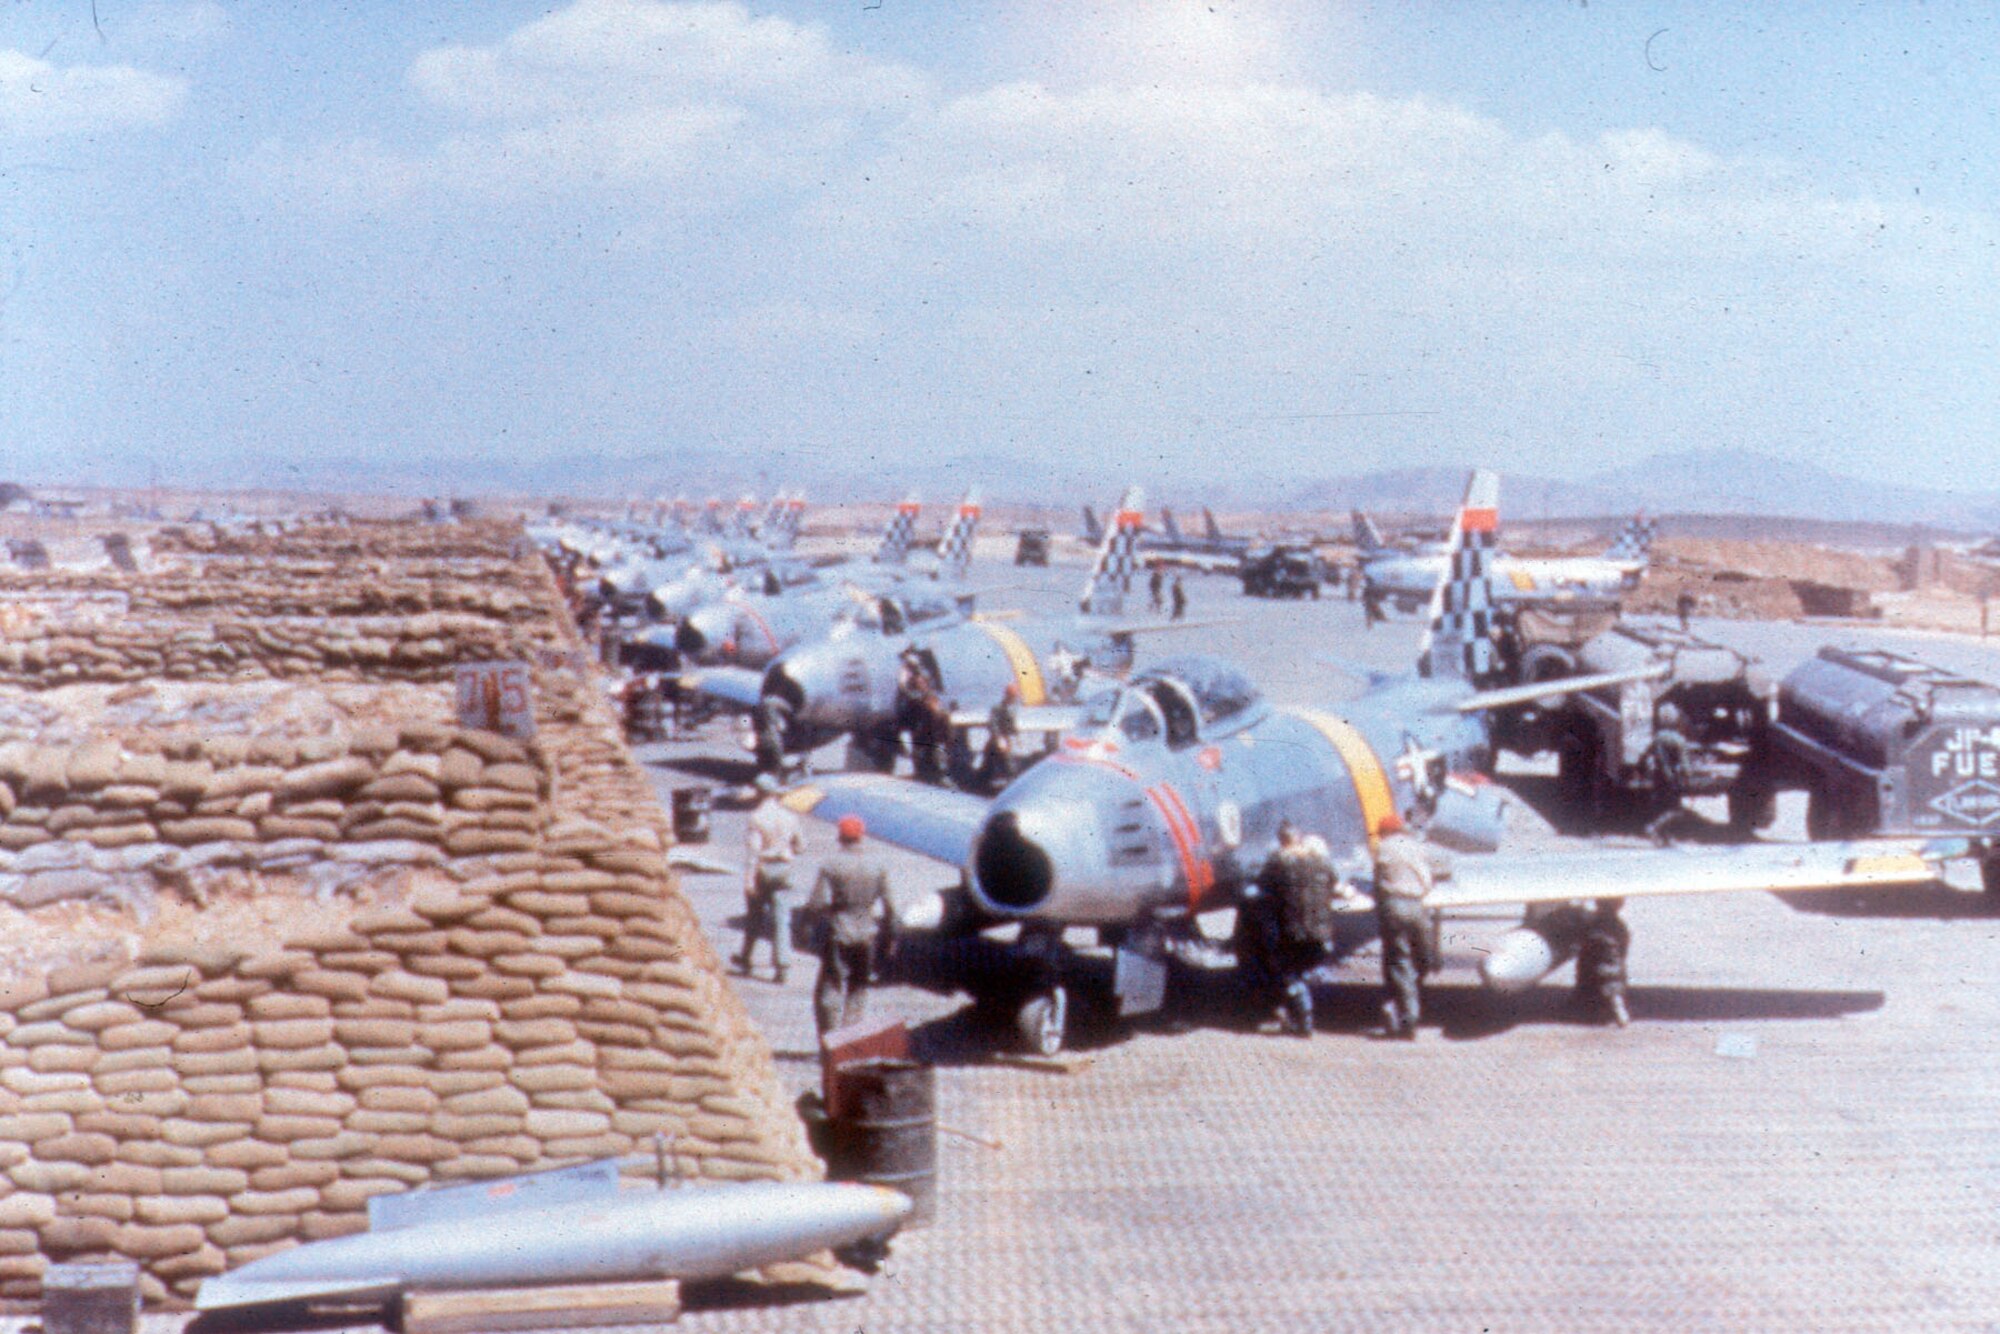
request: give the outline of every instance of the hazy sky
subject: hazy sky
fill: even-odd
[[[43,482],[456,485],[580,453],[671,460],[676,451],[739,449],[878,466],[964,454],[1022,458],[1068,454],[1173,490],[1211,469],[1238,479],[1481,460],[1515,471],[1590,470],[1659,451],[1733,445],[1922,485],[2000,488],[2000,218],[2000,26],[1988,5],[1486,3],[1425,6],[1093,0],[740,4],[593,0],[567,5],[16,3],[0,13],[0,473]]]

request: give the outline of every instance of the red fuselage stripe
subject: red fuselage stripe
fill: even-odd
[[[1214,883],[1213,868],[1200,854],[1200,835],[1198,827],[1178,794],[1167,784],[1163,782],[1145,790],[1165,819],[1187,879],[1190,907],[1198,906]]]

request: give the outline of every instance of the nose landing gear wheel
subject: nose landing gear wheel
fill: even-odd
[[[1066,989],[1059,985],[1032,996],[1023,1003],[1016,1015],[1017,1034],[1029,1054],[1046,1058],[1058,1055],[1063,1049],[1066,1028],[1068,1001]]]

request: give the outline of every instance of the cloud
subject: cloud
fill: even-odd
[[[128,66],[56,65],[16,50],[0,49],[0,134],[17,138],[41,138],[161,125],[177,114],[185,100],[188,85],[183,79],[146,72]]]
[[[542,282],[552,292],[595,280],[592,299],[624,313],[639,367],[666,336],[688,346],[686,401],[740,405],[745,436],[1029,439],[1148,459],[1251,441],[1271,459],[1338,437],[1379,453],[1521,447],[1536,466],[1592,440],[1612,450],[1744,439],[1799,446],[1835,427],[1894,444],[1949,434],[2000,403],[1989,369],[1967,375],[1965,348],[2000,301],[2000,232],[1992,215],[1828,190],[1783,160],[1723,155],[1652,126],[1530,135],[1446,100],[1330,87],[1299,72],[1283,3],[1245,8],[1220,31],[1209,7],[1102,0],[1084,16],[1125,62],[1079,63],[1060,80],[979,84],[951,93],[920,69],[843,51],[822,27],[753,15],[740,3],[581,0],[485,45],[439,47],[414,61],[406,83],[431,116],[430,133],[268,152],[263,163],[301,202],[420,208],[519,231],[501,266],[532,287],[536,237],[562,244],[595,202],[614,206],[618,251],[578,268],[551,254]],[[591,326],[603,343],[621,336],[609,318]]]
[[[799,184],[852,141],[869,120],[897,116],[926,95],[927,81],[909,66],[841,53],[823,30],[774,17],[755,17],[740,3],[667,3],[662,0],[580,0],[485,46],[447,46],[420,54],[409,69],[408,86],[451,125],[431,150],[405,161],[409,172],[436,187],[491,195],[567,189],[677,186],[698,182],[700,187],[674,202],[686,208],[710,207],[771,183]],[[363,197],[376,187],[356,181]]]

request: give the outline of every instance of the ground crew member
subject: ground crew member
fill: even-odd
[[[950,711],[926,672],[918,665],[907,674],[906,710],[916,781],[939,786],[948,786],[948,750],[953,736]]]
[[[1576,992],[1579,1003],[1599,1022],[1610,1023],[1622,1028],[1629,1025],[1626,960],[1630,941],[1630,929],[1620,916],[1624,900],[1617,898],[1598,899],[1581,937],[1576,965]]]
[[[987,737],[980,761],[977,785],[988,794],[1000,791],[1015,775],[1015,753],[1018,736],[1018,713],[1019,691],[1017,684],[1008,683],[1000,700],[989,714]]]
[[[1313,1032],[1313,998],[1306,976],[1323,961],[1334,937],[1334,902],[1340,887],[1325,842],[1316,836],[1303,836],[1289,820],[1280,823],[1277,846],[1257,876],[1258,909],[1263,921],[1258,936],[1265,952],[1264,971],[1277,994],[1281,1028],[1295,1035],[1309,1038]]]
[[[1697,606],[1697,600],[1692,592],[1683,591],[1676,597],[1676,611],[1680,627],[1684,631],[1690,630],[1692,616]]]
[[[826,913],[827,922],[820,949],[821,965],[814,996],[816,1026],[821,1035],[837,1027],[854,1024],[864,1016],[866,987],[870,978],[877,906],[889,912],[887,874],[880,861],[860,850],[866,827],[860,816],[842,816],[837,825],[840,850],[823,861],[807,907],[809,911]]]
[[[1449,862],[1408,829],[1400,816],[1392,812],[1379,821],[1374,874],[1374,894],[1378,918],[1386,998],[1382,1008],[1384,1037],[1415,1040],[1421,1013],[1421,985],[1423,977],[1437,968],[1437,947],[1434,928],[1426,900],[1437,879],[1450,875]]]
[[[1180,575],[1175,575],[1171,585],[1171,620],[1178,621],[1184,619],[1188,602],[1183,580]]]
[[[1151,610],[1157,614],[1163,609],[1164,571],[1158,563],[1151,565],[1148,583]]]
[[[1365,587],[1360,595],[1364,614],[1364,629],[1372,628],[1376,624],[1386,621],[1382,595],[1371,587]]]
[[[800,818],[779,800],[779,781],[771,774],[760,774],[755,781],[760,798],[747,824],[744,875],[746,922],[741,950],[735,960],[736,968],[747,977],[752,971],[755,946],[759,939],[770,940],[775,980],[781,985],[786,979],[791,952],[790,938],[793,903],[792,862],[804,852],[805,843]]]
[[[1685,793],[1689,785],[1688,743],[1682,711],[1672,701],[1661,704],[1656,714],[1652,754],[1658,780],[1663,789],[1677,799]]]

